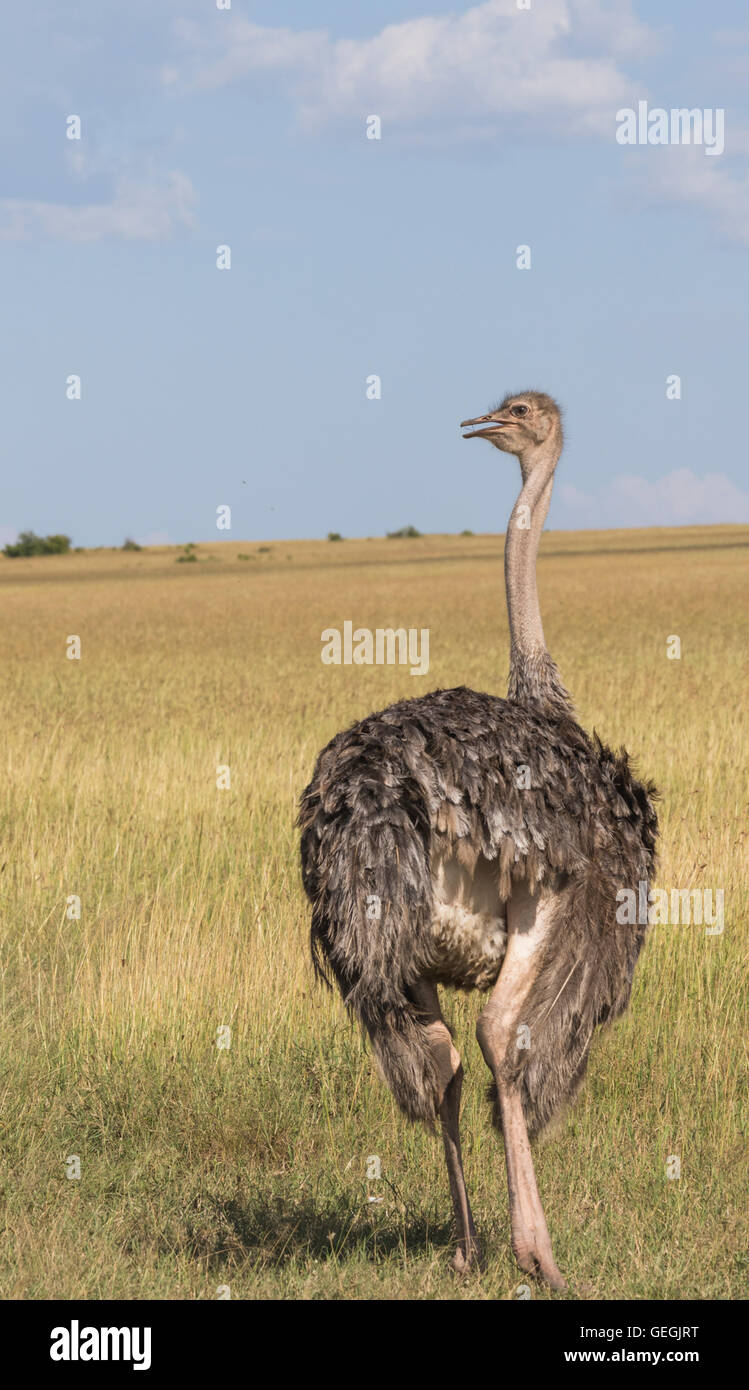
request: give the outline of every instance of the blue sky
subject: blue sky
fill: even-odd
[[[379,534],[409,522],[425,531],[502,530],[518,483],[514,461],[460,437],[459,420],[482,412],[508,389],[540,388],[564,403],[568,438],[548,522],[554,528],[749,521],[749,472],[744,428],[749,210],[748,28],[745,4],[727,0],[718,9],[667,1],[535,0],[522,12],[514,1],[383,0],[377,5],[233,1],[227,12],[208,0],[39,0],[32,6],[5,6],[1,22],[0,279],[5,326],[0,373],[5,460],[0,540],[26,529],[69,532],[77,545],[119,544],[127,534],[146,541]],[[711,158],[702,145],[618,145],[616,112],[641,100],[653,106],[725,110],[725,151]],[[215,531],[216,507],[232,506],[232,532]],[[231,247],[231,270],[216,270],[218,245]],[[382,139],[366,139],[366,118],[380,116]],[[68,116],[81,117],[81,141],[66,139]],[[531,247],[531,270],[516,268],[517,246]],[[81,377],[81,400],[66,399],[66,380]],[[381,400],[366,399],[366,380],[381,377]],[[681,400],[666,399],[666,380],[681,377]]]

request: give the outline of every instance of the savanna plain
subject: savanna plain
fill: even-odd
[[[2,973],[0,1290],[5,1298],[215,1298],[221,1285],[243,1299],[511,1299],[524,1279],[511,1259],[502,1142],[490,1125],[486,1070],[473,1035],[482,996],[442,993],[466,1071],[462,1125],[467,1180],[487,1257],[486,1272],[459,1283],[449,1270],[450,1206],[440,1138],[403,1122],[338,998],[314,983],[307,953],[308,913],[300,882],[295,810],[319,749],[341,728],[396,699],[461,684],[503,695],[509,659],[499,537],[474,535],[385,540],[202,544],[184,564],[176,547],[0,560],[3,753],[0,940]],[[657,887],[724,890],[724,930],[711,935],[704,925],[654,925],[637,971],[629,1014],[595,1041],[583,1095],[536,1147],[537,1174],[567,1294],[533,1288],[533,1298],[739,1299],[747,1295],[746,1049],[747,808],[746,660],[749,632],[749,526],[543,535],[538,577],[547,639],[585,726],[628,748],[638,770],[658,783],[661,833]],[[415,678],[406,666],[329,666],[321,663],[322,630],[355,626],[430,629],[430,672]],[[69,636],[80,636],[80,660],[66,657]],[[680,637],[681,658],[667,656],[672,636]]]

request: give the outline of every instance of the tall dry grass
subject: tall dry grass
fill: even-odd
[[[507,1298],[520,1281],[509,1248],[501,1143],[489,1125],[484,1066],[472,1035],[480,997],[445,997],[467,1071],[463,1124],[468,1181],[490,1259],[485,1276],[457,1285],[448,1271],[449,1201],[438,1140],[403,1123],[337,1001],[314,986],[307,957],[307,912],[299,881],[295,807],[319,749],[339,728],[398,697],[458,683],[503,693],[508,662],[499,539],[484,536],[392,541],[204,545],[197,564],[176,565],[173,550],[0,561],[4,643],[1,709],[5,740],[0,867],[3,1031],[0,1074],[4,1231],[0,1269],[4,1297],[210,1297],[227,1282],[234,1297]],[[725,930],[717,937],[696,926],[655,927],[637,974],[631,1012],[596,1044],[582,1100],[538,1150],[537,1168],[558,1257],[574,1297],[746,1297],[745,1042],[747,883],[747,745],[745,716],[749,527],[545,535],[539,569],[546,635],[585,724],[629,751],[662,790],[659,885],[725,890]],[[320,661],[320,632],[349,618],[357,625],[430,628],[432,669],[423,679],[399,667],[327,667]],[[65,659],[69,634],[81,637],[81,661]],[[366,1160],[378,1154],[383,1178],[367,1183]],[[667,660],[666,638],[681,637],[681,660]],[[216,789],[217,766],[230,766],[231,789]],[[231,1049],[217,1048],[217,1028],[231,1027]],[[667,1178],[668,1156],[681,1159],[681,1179]],[[66,1159],[80,1158],[81,1179],[66,1177]],[[81,897],[80,920],[66,915],[71,895]]]

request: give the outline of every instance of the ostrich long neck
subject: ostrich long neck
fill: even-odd
[[[508,697],[522,703],[537,703],[551,714],[570,715],[571,704],[545,643],[537,590],[536,565],[540,539],[550,502],[555,468],[561,451],[561,439],[556,435],[529,457],[521,458],[523,486],[513,509],[507,531],[505,550],[505,582],[511,641],[511,653]]]

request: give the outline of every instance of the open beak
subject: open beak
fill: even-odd
[[[463,439],[480,438],[490,438],[492,434],[500,432],[507,424],[514,423],[510,420],[505,420],[495,415],[489,414],[481,417],[465,420],[460,425],[460,429],[471,429],[469,433],[463,435]],[[487,425],[485,429],[472,429],[473,426]]]

